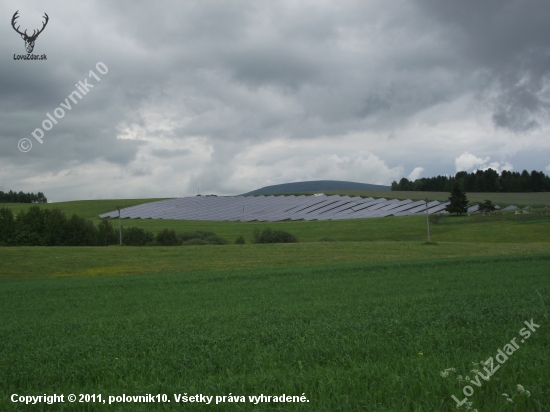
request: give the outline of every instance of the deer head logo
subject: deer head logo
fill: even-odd
[[[43,22],[43,26],[39,31],[34,30],[32,35],[30,36],[27,35],[27,30],[24,32],[19,31],[19,26],[15,28],[16,20],[18,17],[18,11],[16,11],[12,18],[11,24],[14,29],[17,33],[21,35],[21,36],[25,42],[25,46],[28,54],[32,53],[34,46],[36,40],[39,34],[43,31],[47,24],[49,19],[48,14],[44,13],[45,22]]]

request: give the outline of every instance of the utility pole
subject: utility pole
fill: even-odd
[[[426,205],[426,214],[427,232],[428,242],[430,242],[430,238],[429,223],[428,205],[428,198],[425,199]]]
[[[122,246],[122,239],[121,222],[121,208],[120,206],[116,206],[116,207],[118,211],[118,215],[119,231],[119,245]]]

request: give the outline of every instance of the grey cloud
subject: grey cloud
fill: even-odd
[[[493,0],[480,2],[463,2],[424,0],[417,1],[426,12],[434,16],[439,25],[439,30],[462,61],[464,69],[484,71],[485,88],[498,91],[494,100],[494,111],[493,118],[496,126],[507,128],[518,133],[538,127],[540,118],[548,107],[548,94],[547,89],[550,83],[550,8],[543,1],[530,1],[522,2]]]
[[[443,156],[434,149],[433,136],[426,138],[422,124],[454,130],[455,122],[475,123],[478,118],[493,119],[496,140],[475,142],[486,153],[500,150],[507,129],[520,134],[538,133],[548,126],[550,51],[550,9],[543,2],[418,0],[412,2],[358,1],[335,2],[207,1],[196,2],[94,1],[76,5],[7,0],[0,7],[3,15],[11,16],[18,8],[31,25],[40,22],[42,7],[50,16],[50,23],[37,42],[36,53],[48,53],[48,62],[11,61],[13,53],[23,53],[23,42],[8,24],[0,25],[0,34],[7,40],[0,45],[0,157],[5,168],[26,166],[33,173],[49,173],[61,178],[60,171],[94,167],[99,162],[113,174],[126,172],[143,182],[160,191],[171,187],[162,173],[183,176],[190,188],[200,182],[222,191],[244,191],[256,176],[248,169],[240,180],[231,179],[239,165],[233,159],[248,153],[251,147],[285,139],[290,144],[286,156],[293,157],[297,146],[321,139],[339,141],[349,153],[355,153],[357,142],[346,144],[346,135],[364,134],[364,149],[376,147],[390,171],[401,165],[405,171],[421,165],[427,173],[452,173],[454,158],[466,149],[458,145]],[[43,146],[35,141],[32,152],[21,154],[17,149],[17,141],[31,133],[75,88],[75,83],[85,78],[99,60],[110,69],[95,86],[45,137]],[[344,161],[329,169],[302,155],[305,169],[288,176],[285,171],[270,170],[271,177],[285,179],[313,178],[349,169],[348,177],[356,176]],[[282,163],[257,158],[249,161],[258,168],[275,168]],[[481,108],[481,115],[469,113],[468,104]],[[177,161],[193,152],[194,163]],[[321,148],[318,157],[331,155],[330,149]],[[126,127],[135,135],[119,138]],[[461,103],[467,96],[475,102]],[[473,144],[466,135],[464,144]],[[100,189],[87,188],[86,194]],[[64,193],[57,185],[52,190]],[[9,185],[25,181],[23,177]]]
[[[153,149],[151,152],[152,155],[161,158],[166,158],[181,157],[189,155],[191,151],[187,149],[175,149],[171,150],[167,149]]]
[[[392,105],[391,100],[383,98],[378,94],[372,94],[365,99],[363,106],[357,114],[361,117],[365,117],[378,112],[390,109],[391,105]]]

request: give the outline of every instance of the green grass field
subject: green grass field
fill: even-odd
[[[548,307],[550,300],[550,217],[543,208],[541,213],[445,216],[430,225],[432,244],[426,244],[426,220],[424,216],[395,217],[341,221],[260,223],[151,220],[123,220],[124,227],[138,226],[156,232],[168,227],[180,232],[208,229],[232,241],[241,234],[248,240],[246,245],[155,247],[2,247],[0,256],[0,411],[64,410],[117,411],[181,410],[264,411],[457,411],[452,395],[463,400],[463,387],[470,386],[474,393],[467,400],[479,411],[550,411],[550,330]],[[166,394],[171,403],[74,403],[25,405],[9,401],[12,394],[36,396],[46,394],[100,394],[108,401],[108,396]],[[97,215],[112,209],[112,204],[127,206],[157,199],[69,202],[47,205],[97,221]],[[488,381],[475,377],[474,364],[496,356],[514,337],[519,347]],[[299,244],[250,245],[254,227],[286,230],[299,237]],[[248,396],[307,396],[308,403],[250,403]],[[174,394],[214,396],[212,405],[176,403]],[[521,343],[519,332],[531,318],[540,327]],[[215,396],[245,396],[247,402],[221,402],[216,406]],[[530,392],[530,398],[516,390],[519,383]],[[8,205],[16,211],[31,205]],[[440,374],[451,367],[447,378]],[[502,393],[514,398],[511,404]],[[475,381],[468,385],[466,375]]]
[[[148,247],[27,247],[0,248],[0,258],[2,262],[0,269],[0,278],[96,277],[101,276],[139,274],[189,273],[203,271],[215,271],[288,267],[299,267],[324,264],[344,264],[354,262],[392,262],[406,260],[428,260],[445,258],[522,255],[550,253],[550,242],[526,243],[440,243],[436,245],[427,245],[420,242],[312,242],[293,244],[202,246]]]
[[[167,394],[170,404],[66,404],[63,410],[57,404],[43,410],[137,411],[156,410],[205,410],[402,411],[455,411],[452,394],[462,401],[465,382],[456,381],[458,375],[474,377],[472,363],[492,358],[514,337],[520,346],[486,383],[483,379],[468,401],[481,411],[547,411],[550,407],[548,368],[550,364],[550,330],[548,326],[549,254],[539,256],[412,261],[207,272],[69,279],[0,280],[0,339],[1,410],[39,410],[43,409],[9,402],[11,394],[99,394],[103,396]],[[212,405],[175,403],[174,394],[247,397],[245,403]],[[265,395],[306,395],[308,403],[250,403],[248,396]],[[531,318],[541,327],[521,344],[519,332]],[[510,405],[501,394],[515,395],[520,383],[532,396],[518,395]],[[439,374],[449,367],[457,371],[445,379]]]

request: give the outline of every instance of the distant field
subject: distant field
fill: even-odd
[[[0,280],[0,409],[7,411],[53,410],[121,411],[180,410],[207,411],[393,411],[456,411],[453,395],[461,400],[466,381],[457,381],[458,374],[475,379],[472,362],[486,361],[515,337],[519,347],[487,382],[481,379],[479,387],[472,384],[474,394],[468,399],[478,411],[550,411],[548,368],[550,361],[550,335],[548,305],[550,301],[549,255],[351,264],[271,269],[254,269],[217,272],[186,273],[186,254],[181,255],[181,271],[173,274],[69,279]],[[44,394],[100,394],[104,397],[125,395],[167,394],[170,404],[118,403],[111,406],[98,403],[28,406],[9,402],[12,394],[37,395]],[[210,405],[175,403],[174,394],[246,397],[246,403]],[[308,403],[250,403],[248,396],[305,395]],[[531,320],[540,327],[524,342],[518,332]],[[61,262],[68,257],[63,250],[49,249]],[[37,269],[51,265],[52,260],[34,261]],[[529,397],[517,393],[518,383],[531,393]],[[440,373],[452,367],[457,371],[444,378]],[[23,255],[34,256],[30,248],[20,248]],[[135,249],[137,258],[152,249]],[[509,405],[502,394],[515,397]],[[436,251],[440,246],[425,246]]]

